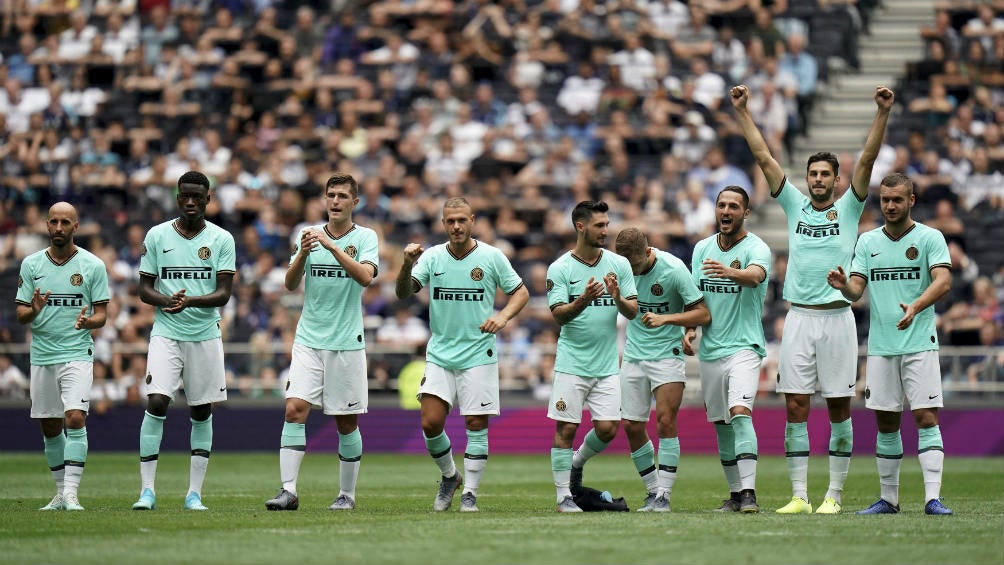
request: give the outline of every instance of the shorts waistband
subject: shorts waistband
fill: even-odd
[[[790,308],[790,312],[805,316],[822,317],[829,317],[842,316],[850,312],[850,305],[844,307],[822,310],[813,309],[792,305]]]

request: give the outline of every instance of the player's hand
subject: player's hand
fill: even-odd
[[[503,329],[507,325],[507,321],[503,316],[496,314],[489,318],[478,327],[482,333],[488,333],[495,334]]]
[[[44,295],[41,294],[40,288],[36,288],[31,299],[31,308],[36,316],[46,304],[52,291],[46,291]]]
[[[843,290],[847,285],[847,278],[842,266],[837,265],[836,270],[830,270],[827,275],[827,281],[830,286],[837,290]]]
[[[172,295],[168,305],[162,308],[162,311],[169,314],[175,314],[180,312],[188,306],[188,298],[186,295],[186,289],[182,289]]]
[[[905,314],[897,323],[897,330],[905,330],[910,326],[917,312],[913,303],[909,305],[900,303],[901,308]]]
[[[317,245],[319,243],[320,235],[316,230],[308,229],[302,233],[300,243],[300,249],[299,254],[308,255]]]
[[[734,270],[720,262],[712,259],[705,259],[702,264],[702,272],[707,276],[718,278],[729,278],[728,272]]]
[[[85,305],[81,310],[76,320],[74,325],[74,329],[78,330],[86,328],[86,324],[88,320],[88,316],[86,314],[88,308]]]
[[[685,355],[689,356],[693,356],[695,352],[693,341],[696,337],[696,332],[690,331],[685,331],[682,340],[683,351]]]
[[[749,99],[749,88],[745,85],[739,85],[731,88],[730,91],[730,99],[734,108],[738,110],[745,110]]]
[[[605,286],[603,282],[597,281],[596,282],[595,277],[591,277],[587,283],[585,288],[581,296],[588,301],[591,301],[601,296],[605,290]]]
[[[657,328],[665,325],[665,316],[651,312],[646,312],[641,319],[643,325],[649,328]]]
[[[409,243],[404,249],[404,261],[406,265],[413,265],[420,255],[424,252],[424,248],[419,243]]]
[[[877,86],[874,98],[879,108],[887,110],[891,108],[895,100],[894,94],[892,90],[884,86]]]
[[[609,272],[603,279],[606,290],[609,295],[616,300],[620,298],[619,282],[615,273]]]

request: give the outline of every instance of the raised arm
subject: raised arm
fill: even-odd
[[[770,192],[774,194],[778,191],[785,176],[784,170],[772,155],[762,134],[757,127],[747,107],[750,95],[749,87],[745,85],[738,85],[730,89],[730,98],[736,113],[736,118],[751,151],[756,161],[766,178]]]
[[[872,125],[867,137],[863,151],[855,166],[852,178],[851,186],[860,201],[867,199],[873,166],[884,140],[886,128],[894,98],[894,93],[889,89],[883,86],[878,86],[874,96],[878,109]]]

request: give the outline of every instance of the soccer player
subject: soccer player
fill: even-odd
[[[145,236],[141,260],[139,293],[142,301],[156,307],[148,354],[146,379],[148,402],[140,430],[140,454],[141,494],[133,510],[152,510],[156,508],[155,479],[160,447],[167,410],[182,384],[190,410],[191,428],[190,484],[183,506],[185,510],[207,510],[200,498],[212,446],[212,404],[225,401],[227,397],[219,308],[229,302],[235,270],[235,244],[232,235],[205,219],[206,207],[210,200],[210,182],[202,172],[188,171],[178,179],[176,203],[181,214],[178,218],[152,227]]]
[[[770,152],[748,109],[749,88],[741,84],[732,88],[730,94],[741,128],[754,157],[764,174],[771,192],[786,214],[789,234],[789,263],[782,296],[792,305],[785,319],[780,350],[777,391],[786,395],[785,453],[793,494],[791,501],[775,512],[786,514],[812,513],[807,484],[809,441],[807,426],[811,397],[818,385],[826,402],[831,429],[829,445],[829,486],[816,514],[836,514],[840,512],[841,498],[853,448],[853,436],[850,407],[856,384],[857,336],[853,314],[845,297],[825,283],[827,273],[832,267],[850,264],[857,236],[858,224],[867,197],[873,165],[883,141],[894,96],[892,91],[882,86],[877,87],[874,96],[877,112],[853,172],[849,190],[837,198],[833,190],[839,179],[838,157],[825,151],[808,157],[806,173],[808,197],[799,192]]]
[[[355,506],[355,490],[362,452],[362,441],[358,426],[358,415],[368,411],[368,391],[361,297],[363,289],[377,276],[379,259],[376,231],[353,223],[353,210],[359,202],[357,181],[350,175],[337,172],[327,180],[324,195],[328,216],[328,223],[303,228],[298,235],[285,278],[286,289],[293,291],[305,280],[304,304],[297,326],[286,393],[285,418],[280,441],[279,460],[282,488],[276,496],[265,503],[267,510],[296,510],[298,506],[296,482],[306,446],[305,424],[313,404],[321,406],[325,414],[333,415],[338,429],[340,490],[329,510],[352,510]]]
[[[19,323],[31,325],[30,378],[31,418],[39,420],[44,440],[44,453],[56,485],[56,495],[41,510],[84,510],[77,497],[88,451],[86,421],[92,384],[94,343],[91,331],[104,326],[110,294],[107,273],[103,261],[74,243],[74,235],[79,227],[78,211],[68,202],[58,202],[50,207],[47,222],[50,244],[47,248],[27,256],[20,267],[16,297],[16,316]]]
[[[880,186],[880,201],[885,225],[863,234],[858,241],[848,277],[840,266],[828,273],[827,282],[852,302],[860,299],[866,286],[870,287],[870,318],[865,396],[867,408],[875,411],[878,429],[876,451],[881,493],[878,501],[857,514],[893,514],[899,512],[899,478],[903,449],[900,427],[905,396],[910,405],[918,431],[918,457],[925,487],[926,513],[932,515],[949,515],[953,513],[940,500],[944,454],[937,414],[943,403],[935,314],[931,306],[949,292],[951,284],[951,261],[943,233],[912,220],[910,211],[915,202],[912,180],[900,173],[892,173],[883,179]]]
[[[615,436],[619,425],[621,400],[616,325],[618,312],[630,320],[635,318],[638,309],[637,294],[631,266],[626,258],[604,249],[609,227],[608,205],[602,201],[581,201],[572,210],[572,221],[576,231],[576,246],[548,266],[546,283],[548,304],[554,319],[562,327],[558,338],[548,417],[556,422],[556,431],[551,452],[551,463],[559,512],[583,512],[574,501],[572,491],[581,487],[583,468],[586,461],[603,450]],[[573,454],[572,444],[586,405],[591,413],[594,427],[587,433],[581,446]]]
[[[426,251],[417,243],[410,243],[405,247],[403,264],[396,280],[396,296],[404,300],[430,285],[429,317],[432,335],[427,347],[425,372],[418,391],[421,408],[421,422],[427,449],[443,475],[433,506],[434,511],[444,511],[450,508],[456,490],[463,485],[460,511],[477,512],[477,491],[487,462],[489,417],[500,413],[498,365],[496,335],[529,301],[529,292],[507,258],[499,249],[471,238],[475,215],[466,198],[454,197],[444,202],[442,222],[449,240]],[[465,419],[467,442],[464,458],[465,483],[453,460],[450,440],[444,429],[447,415],[455,404]],[[500,311],[494,312],[495,293],[499,288],[510,297]]]
[[[732,185],[721,190],[716,201],[716,219],[719,232],[697,243],[694,250],[691,267],[694,280],[702,292],[712,319],[703,329],[698,351],[703,396],[708,420],[714,423],[722,468],[730,489],[730,496],[717,511],[759,513],[755,490],[758,443],[752,420],[753,401],[757,393],[760,365],[766,353],[766,343],[761,319],[770,272],[771,258],[769,247],[757,236],[747,231],[744,224],[749,215],[749,197],[745,189]],[[692,354],[696,328],[687,328],[683,340],[684,353]]]
[[[696,286],[686,265],[672,254],[649,247],[647,237],[638,228],[626,228],[618,234],[615,242],[616,252],[629,260],[638,294],[638,315],[628,323],[623,363],[619,374],[621,390],[622,420],[631,451],[631,457],[647,490],[647,496],[639,511],[668,512],[680,456],[680,447],[676,423],[686,379],[682,348],[683,328],[709,324],[711,320],[703,295]],[[659,443],[657,458],[646,429],[654,396]]]

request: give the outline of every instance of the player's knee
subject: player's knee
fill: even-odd
[[[86,419],[86,415],[83,411],[77,410],[70,410],[65,413],[65,425],[67,429],[82,429],[85,425]]]
[[[170,400],[168,396],[157,394],[149,394],[148,399],[147,412],[155,416],[164,417],[167,415],[167,411],[170,404]]]
[[[597,437],[604,442],[610,442],[615,438],[619,422],[615,421],[602,421],[594,423],[594,426]]]
[[[212,414],[212,404],[204,404],[202,405],[194,406],[190,407],[190,413],[191,419],[201,422],[207,420]]]
[[[934,410],[918,410],[914,412],[914,420],[917,428],[921,429],[933,427],[938,425],[937,412]]]
[[[630,439],[640,439],[646,432],[646,423],[629,420],[623,420],[622,425],[626,435]]]

